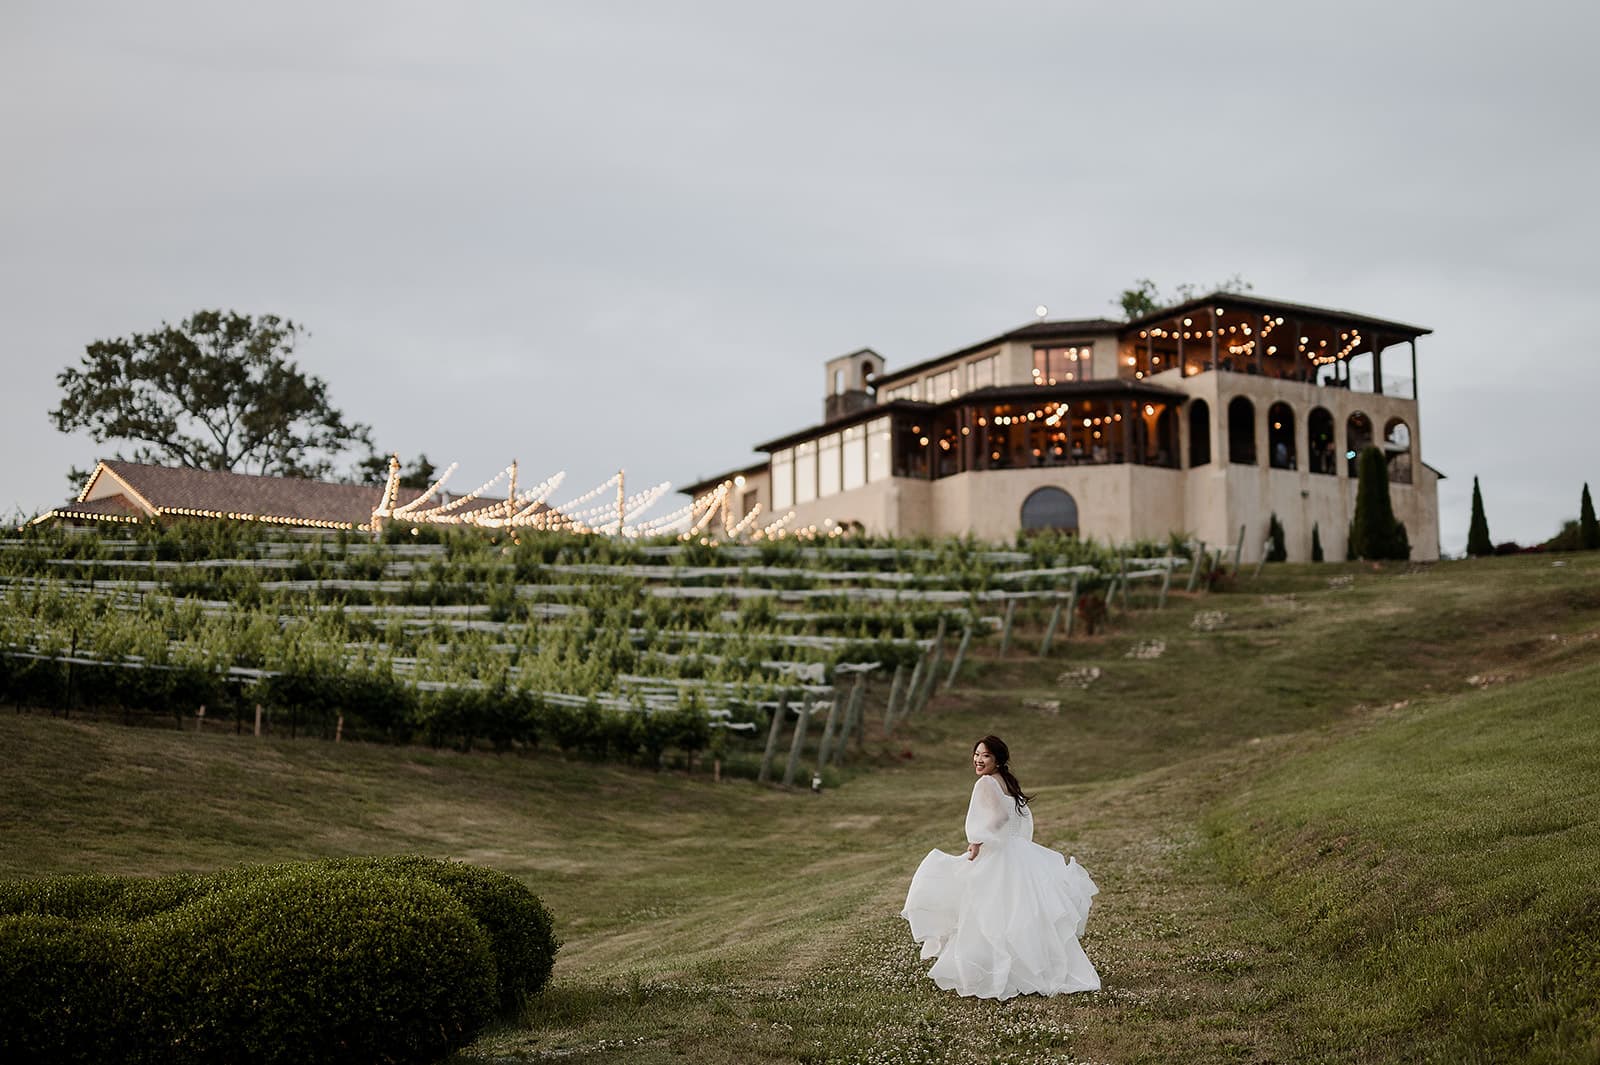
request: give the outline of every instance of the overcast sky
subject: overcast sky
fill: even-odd
[[[102,449],[51,428],[57,376],[91,341],[151,329],[205,307],[284,315],[311,328],[298,356],[349,416],[373,425],[381,448],[463,464],[456,488],[471,487],[517,457],[525,483],[564,468],[570,496],[625,466],[630,486],[690,480],[751,461],[750,446],[820,418],[826,358],[868,345],[899,367],[1020,325],[1043,303],[1055,318],[1111,315],[1111,298],[1139,276],[1168,288],[1243,274],[1259,294],[1430,326],[1419,346],[1422,458],[1448,475],[1440,488],[1444,550],[1464,548],[1473,475],[1481,478],[1493,538],[1540,541],[1576,514],[1583,481],[1600,491],[1595,299],[1600,147],[1590,76],[1600,19],[1592,5],[1415,3],[749,3],[115,3],[9,0],[0,7],[0,458],[0,507],[32,513],[68,496],[67,469],[91,464]]]

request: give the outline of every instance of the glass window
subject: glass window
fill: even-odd
[[[1043,347],[1034,349],[1034,364],[1032,372],[1034,384],[1049,385],[1070,381],[1093,379],[1093,349],[1090,344],[1064,347]]]
[[[826,497],[838,494],[840,490],[840,437],[838,433],[831,433],[820,439],[818,455],[818,497]]]
[[[795,504],[808,503],[816,498],[817,490],[817,443],[813,440],[799,444],[795,449]]]
[[[998,356],[992,355],[974,361],[968,364],[968,382],[969,390],[975,390],[988,387],[992,387],[995,383]]]
[[[891,475],[891,439],[890,418],[878,418],[867,424],[867,482],[875,482],[888,479]]]
[[[842,488],[847,491],[862,486],[866,481],[867,474],[866,425],[857,425],[842,430]]]
[[[913,383],[902,385],[889,389],[884,393],[883,402],[892,402],[898,400],[915,400],[917,385],[914,381]]]
[[[794,486],[793,475],[794,457],[792,449],[785,449],[773,453],[771,460],[771,489],[773,510],[780,512],[785,511],[794,504]]]

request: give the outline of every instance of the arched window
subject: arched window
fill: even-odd
[[[1411,484],[1413,479],[1413,461],[1411,451],[1411,435],[1408,424],[1399,418],[1391,418],[1385,428],[1383,448],[1387,461],[1389,482],[1394,483]]]
[[[1211,427],[1208,403],[1202,399],[1193,399],[1189,406],[1189,465],[1193,467],[1205,465],[1211,463]]]
[[[1308,420],[1309,470],[1313,473],[1332,475],[1336,473],[1334,424],[1332,414],[1323,407],[1316,407],[1310,413]]]
[[[1253,403],[1241,395],[1231,401],[1228,408],[1228,426],[1229,462],[1241,464],[1257,464],[1256,441]]]
[[[1349,477],[1357,477],[1359,454],[1366,447],[1371,445],[1373,439],[1372,424],[1367,415],[1359,411],[1351,414],[1347,422],[1346,441],[1346,455]]]
[[[1287,403],[1279,401],[1270,406],[1268,414],[1269,461],[1272,468],[1290,470],[1298,469],[1298,461],[1294,411]]]
[[[1056,530],[1076,535],[1078,531],[1078,509],[1075,500],[1068,492],[1056,487],[1040,487],[1027,496],[1021,507],[1021,525],[1024,530]]]

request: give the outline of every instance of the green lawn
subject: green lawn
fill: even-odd
[[[982,658],[893,739],[871,736],[866,759],[821,796],[531,755],[472,754],[161,731],[6,712],[0,715],[0,873],[163,872],[266,859],[409,851],[476,861],[520,875],[548,901],[565,942],[554,983],[522,1025],[485,1036],[462,1060],[791,1062],[1062,1061],[1600,1061],[1600,922],[1600,557],[1490,559],[1431,567],[1277,566],[1223,594],[1174,600],[1165,611],[1115,617],[1108,635],[1060,644],[1048,662],[1015,651],[1006,663]],[[998,1004],[961,1000],[932,989],[896,915],[911,871],[929,847],[959,848],[971,740],[991,729],[1007,739],[1024,786],[1035,790],[1039,839],[1077,855],[1103,888],[1084,944],[1106,981],[1099,994]],[[1099,667],[1087,689],[1057,681],[1064,671]],[[1213,632],[1194,626],[1201,610],[1228,615]],[[1126,657],[1155,640],[1160,657]]]

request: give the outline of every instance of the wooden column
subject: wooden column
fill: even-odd
[[[1383,379],[1381,355],[1381,337],[1375,332],[1373,342],[1373,393],[1377,395],[1383,395]],[[1375,439],[1377,434],[1375,429],[1374,433]]]

